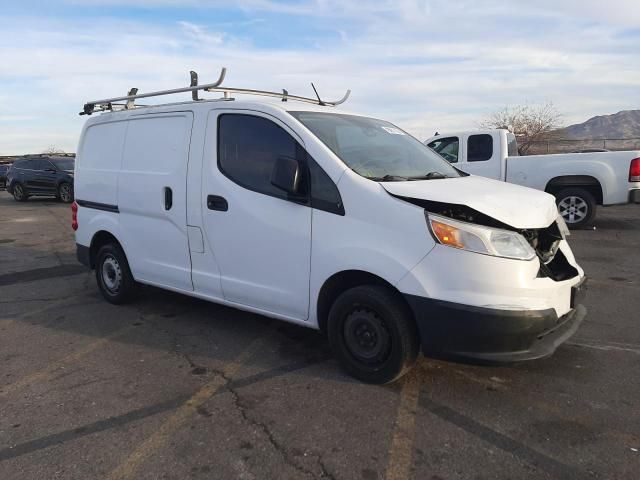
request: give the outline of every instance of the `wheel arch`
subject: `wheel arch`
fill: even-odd
[[[415,322],[413,311],[400,291],[392,284],[378,275],[366,271],[353,269],[351,270],[344,270],[333,274],[325,281],[319,291],[316,304],[316,311],[318,326],[323,333],[326,333],[327,321],[331,307],[340,294],[351,288],[363,285],[379,285],[388,288],[396,294],[406,306]]]
[[[95,268],[96,258],[97,254],[101,247],[109,243],[114,243],[118,245],[122,250],[124,252],[122,245],[115,235],[110,232],[106,230],[98,230],[93,236],[91,240],[89,254],[90,264],[91,268]]]
[[[566,188],[581,188],[591,193],[596,200],[597,205],[603,205],[603,190],[601,182],[595,177],[588,175],[565,175],[552,178],[547,184],[544,191],[555,196],[557,193]]]

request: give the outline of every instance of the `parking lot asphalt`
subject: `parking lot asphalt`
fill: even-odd
[[[483,479],[487,478],[636,479],[640,472],[640,205],[600,209],[595,230],[574,231],[570,240],[577,258],[590,278],[586,303],[589,313],[578,333],[549,359],[507,366],[485,367],[421,358],[418,367],[400,382],[389,386],[364,386],[341,372],[322,336],[318,332],[148,287],[134,304],[113,307],[101,299],[93,274],[76,263],[69,206],[44,198],[17,204],[5,191],[0,193],[0,479],[228,479]]]

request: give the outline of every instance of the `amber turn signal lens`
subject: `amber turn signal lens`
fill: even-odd
[[[457,248],[464,248],[465,246],[461,239],[460,230],[452,226],[433,220],[431,222],[432,229],[435,235],[442,244]]]

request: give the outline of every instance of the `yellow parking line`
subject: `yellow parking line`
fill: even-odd
[[[127,325],[110,334],[88,344],[76,351],[50,364],[45,368],[37,372],[35,372],[11,384],[0,388],[0,398],[5,396],[30,384],[52,378],[58,369],[79,359],[87,355],[107,343],[131,330],[134,327],[131,325]]]
[[[389,451],[387,468],[385,478],[388,480],[405,480],[409,478],[410,474],[410,468],[412,464],[413,446],[415,434],[417,406],[419,397],[421,375],[419,368],[415,368],[405,376],[403,386],[400,394],[400,398],[394,430],[393,436]]]
[[[219,389],[224,386],[228,378],[232,377],[266,339],[262,337],[253,341],[248,348],[243,351],[233,360],[225,365],[222,370],[222,375],[216,375],[214,379],[205,385],[183,404],[150,436],[114,470],[107,476],[107,480],[123,480],[136,478],[136,472],[139,466],[167,443],[174,432],[202,405]]]

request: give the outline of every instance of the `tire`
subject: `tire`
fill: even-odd
[[[568,227],[573,229],[577,228],[581,228],[591,224],[595,217],[597,205],[595,198],[589,191],[581,188],[567,188],[562,190],[555,195],[559,212],[563,217]]]
[[[71,203],[74,198],[73,189],[73,185],[66,182],[62,182],[58,187],[56,197],[64,203]]]
[[[341,294],[335,301],[330,310],[328,320],[328,331],[329,341],[336,356],[344,369],[352,376],[366,383],[379,384],[391,383],[409,371],[416,361],[419,351],[419,339],[414,319],[408,307],[396,293],[388,288],[375,285],[365,285],[352,288]]]
[[[109,243],[100,248],[96,257],[96,280],[99,288],[102,294],[107,301],[113,304],[122,304],[127,302],[134,298],[138,290],[138,286],[132,275],[125,255],[120,246],[114,243]]]
[[[26,190],[22,184],[20,183],[15,183],[12,188],[12,193],[15,200],[19,202],[23,202],[27,200],[28,199],[28,195]]]

